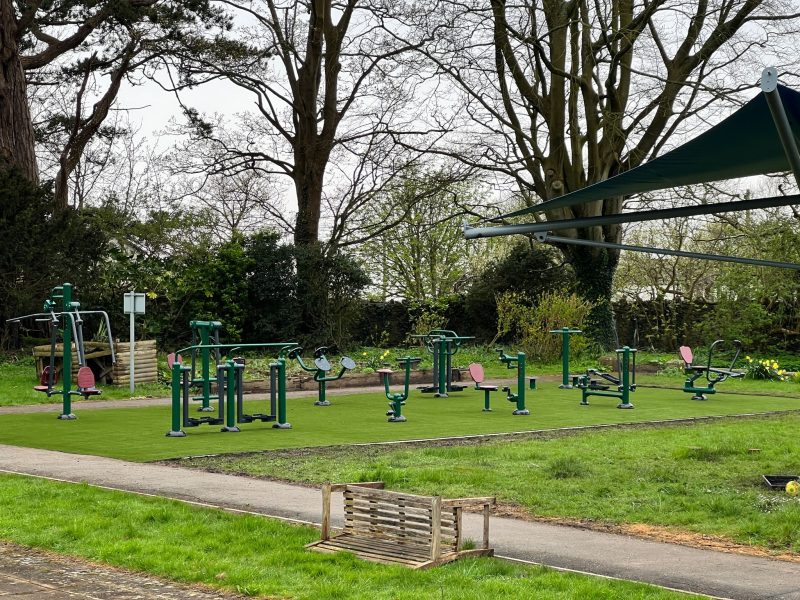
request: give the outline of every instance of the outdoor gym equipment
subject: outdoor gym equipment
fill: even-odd
[[[562,384],[558,387],[561,389],[572,389],[573,385],[570,384],[569,366],[569,354],[570,336],[571,334],[582,333],[582,331],[578,329],[572,329],[568,327],[564,327],[560,329],[550,330],[550,333],[559,334],[562,336]]]
[[[326,382],[340,379],[347,371],[353,369],[356,365],[352,358],[344,355],[341,359],[341,369],[337,375],[333,376],[325,375],[332,369],[332,365],[325,355],[330,351],[328,347],[319,347],[314,352],[314,367],[305,364],[302,358],[303,347],[296,346],[288,353],[288,358],[297,360],[301,368],[308,372],[314,373],[313,380],[319,384],[319,391],[318,400],[313,404],[316,406],[328,406],[332,403],[326,399]]]
[[[291,425],[286,420],[286,372],[285,365],[286,353],[297,345],[289,342],[257,344],[194,345],[180,350],[168,356],[168,363],[171,373],[172,408],[171,417],[171,429],[167,432],[166,437],[186,437],[183,429],[205,424],[210,425],[222,424],[221,432],[239,432],[238,423],[248,423],[258,420],[265,422],[274,421],[273,428],[290,429]],[[245,365],[244,358],[228,358],[216,366],[216,382],[218,407],[216,416],[190,417],[190,391],[193,384],[191,376],[192,367],[183,365],[182,353],[206,350],[213,351],[221,355],[223,350],[228,349],[230,354],[242,348],[278,348],[278,359],[270,365],[270,413],[245,414],[243,408],[243,376]]]
[[[679,351],[680,356],[684,362],[684,370],[687,377],[682,391],[693,394],[692,400],[707,400],[706,394],[716,394],[715,385],[729,378],[738,378],[743,377],[745,373],[733,370],[742,350],[742,343],[738,339],[732,342],[736,352],[728,368],[718,368],[712,367],[712,359],[714,351],[722,349],[725,345],[725,340],[720,339],[713,342],[709,348],[707,365],[693,365],[693,351],[687,346],[680,346]],[[696,380],[704,376],[707,382],[706,386],[695,385]]]
[[[102,315],[109,340],[113,340],[108,314],[104,311],[90,311],[80,310],[80,303],[73,300],[73,288],[71,283],[64,283],[54,288],[43,304],[43,312],[12,318],[8,322],[19,322],[30,317],[37,322],[47,322],[50,328],[51,348],[49,365],[43,369],[39,385],[34,386],[34,390],[45,393],[49,396],[60,394],[62,398],[62,410],[58,420],[73,420],[77,418],[71,411],[71,396],[76,395],[87,398],[93,395],[98,395],[102,392],[95,387],[95,376],[86,362],[83,329],[84,317],[90,315]],[[56,349],[59,333],[63,342],[62,375],[62,390],[54,389],[57,379],[55,360]],[[73,343],[74,343],[78,368],[76,379],[76,389],[72,390],[72,357]],[[116,360],[113,342],[110,345],[113,364]],[[61,305],[58,311],[59,300]]]
[[[223,324],[218,321],[191,320],[190,325],[192,336],[191,367],[191,384],[200,387],[200,395],[192,398],[194,400],[199,400],[203,403],[197,410],[203,412],[214,412],[210,404],[212,383],[217,383],[218,379],[211,380],[211,359],[213,354],[214,364],[220,363],[221,357],[219,349],[220,339],[219,334]],[[199,367],[200,377],[197,373]]]
[[[517,394],[512,393],[510,386],[503,387],[502,391],[506,392],[508,401],[517,403],[512,415],[529,415],[530,413],[525,404],[525,364],[526,354],[523,352],[518,352],[516,356],[506,355],[502,349],[498,349],[500,361],[504,363],[508,369],[517,368]],[[536,389],[536,377],[530,378],[530,385],[531,389]]]
[[[390,410],[386,414],[389,422],[404,422],[408,419],[402,414],[402,408],[409,395],[410,374],[412,367],[420,363],[422,359],[420,358],[405,356],[396,360],[404,370],[405,374],[404,379],[404,391],[395,393],[390,392],[390,377],[393,372],[390,368],[383,368],[376,371],[382,375],[384,384],[386,398],[390,401],[389,406]]]
[[[452,330],[435,329],[426,334],[411,335],[422,340],[426,348],[433,355],[433,381],[432,385],[418,388],[424,393],[433,393],[437,397],[448,397],[448,392],[461,391],[469,386],[458,384],[454,384],[452,380],[452,358],[458,351],[463,341],[474,339],[474,336],[459,336]]]
[[[468,367],[468,371],[475,384],[475,390],[484,391],[484,412],[491,412],[490,397],[491,392],[495,392],[499,389],[497,386],[489,385],[484,385],[485,375],[484,369],[482,365],[478,363],[471,363]]]
[[[589,405],[588,396],[600,396],[611,397],[620,399],[617,409],[633,409],[634,405],[630,401],[630,392],[636,391],[636,349],[625,346],[616,350],[618,377],[595,369],[588,369],[585,375],[573,376],[573,386],[580,389],[582,393],[581,405]],[[617,391],[611,391],[609,386],[591,377],[597,376],[617,387]]]

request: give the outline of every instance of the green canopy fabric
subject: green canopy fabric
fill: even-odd
[[[687,143],[640,166],[603,181],[545,202],[492,219],[496,220],[526,214],[536,213],[613,197],[623,196],[681,186],[791,170],[789,163],[769,108],[765,94],[761,93],[723,121]],[[800,145],[800,93],[779,84],[777,88],[796,142]]]

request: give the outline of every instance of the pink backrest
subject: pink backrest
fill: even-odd
[[[167,362],[169,369],[172,369],[174,364],[176,361],[176,357],[175,353],[170,353],[167,357]],[[182,365],[182,359],[181,355],[177,355],[177,362]]]
[[[475,383],[479,384],[483,382],[485,377],[484,370],[483,366],[478,363],[471,363],[468,367],[469,373],[471,377]]]
[[[95,378],[91,368],[87,367],[82,367],[78,370],[77,377],[77,387],[83,389],[90,389],[95,387]]]
[[[42,371],[40,379],[40,384],[45,386],[49,384],[49,380],[50,366],[45,366]],[[58,380],[58,374],[56,370],[53,377],[53,383],[56,384]]]
[[[679,349],[679,354],[682,359],[687,366],[691,366],[693,361],[693,354],[691,348],[687,346],[681,346]]]

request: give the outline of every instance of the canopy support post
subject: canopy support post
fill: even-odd
[[[800,186],[800,154],[777,87],[778,83],[777,71],[773,66],[762,70],[761,87],[766,99],[785,153],[794,175],[796,183]]]

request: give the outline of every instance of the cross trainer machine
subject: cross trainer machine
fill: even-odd
[[[416,357],[406,356],[401,358],[397,358],[397,362],[404,368],[404,388],[403,392],[392,393],[390,390],[390,377],[393,372],[390,368],[383,368],[376,371],[382,375],[384,384],[386,398],[389,400],[389,409],[386,413],[389,422],[404,422],[408,419],[402,414],[402,407],[408,398],[409,394],[410,374],[412,367],[420,363],[422,359]]]
[[[191,320],[190,327],[192,336],[191,367],[191,384],[200,387],[200,395],[193,397],[195,401],[199,400],[202,404],[197,410],[201,412],[214,412],[210,404],[212,392],[212,386],[218,382],[218,378],[211,379],[211,359],[216,364],[220,362],[222,358],[219,348],[222,323],[218,321]]]
[[[726,343],[722,338],[713,342],[709,348],[708,355],[708,361],[706,365],[693,365],[693,351],[687,346],[680,346],[679,351],[680,356],[684,362],[684,371],[687,377],[682,391],[693,394],[692,400],[707,401],[706,394],[716,394],[715,385],[724,381],[728,378],[740,378],[744,376],[745,372],[733,371],[742,350],[742,343],[738,339],[732,342],[736,352],[728,368],[718,368],[712,367],[713,351],[722,349]],[[706,379],[706,386],[697,385],[694,383],[704,375]]]
[[[409,337],[420,338],[428,351],[433,355],[433,380],[432,385],[417,388],[424,393],[434,393],[435,397],[448,397],[448,392],[455,392],[464,390],[469,386],[453,383],[452,376],[452,358],[458,351],[464,341],[474,339],[474,336],[459,336],[453,330],[436,329],[424,334],[417,334]]]
[[[38,322],[48,322],[50,331],[51,347],[49,365],[43,369],[39,385],[33,387],[35,391],[46,393],[48,397],[55,395],[62,395],[62,412],[58,415],[58,420],[74,420],[78,417],[72,413],[71,399],[74,394],[85,398],[101,394],[101,390],[97,389],[94,374],[86,362],[83,329],[84,317],[90,315],[100,315],[104,321],[109,340],[113,340],[108,313],[104,311],[92,311],[80,310],[80,303],[73,300],[73,286],[69,282],[53,288],[50,294],[43,304],[43,312],[8,319],[8,322],[18,322],[31,318]],[[56,390],[57,377],[55,361],[56,349],[59,333],[63,343],[62,374],[62,390]],[[76,379],[76,388],[72,390],[72,354],[74,343],[78,368]],[[113,341],[110,344],[112,363],[116,360]]]
[[[616,376],[593,369],[588,369],[585,375],[573,375],[573,386],[581,390],[582,394],[581,405],[589,405],[588,398],[592,396],[601,396],[618,398],[620,401],[616,408],[623,409],[633,409],[634,405],[630,401],[630,393],[636,391],[636,349],[626,346],[616,350],[618,376]],[[606,384],[597,379],[592,379],[594,375],[609,383]],[[617,387],[616,391],[611,390],[609,384]]]
[[[314,404],[316,406],[328,406],[332,403],[326,399],[326,382],[340,379],[349,370],[354,369],[356,365],[354,360],[347,356],[343,356],[340,361],[341,369],[337,375],[328,377],[327,373],[333,368],[326,355],[330,351],[328,347],[319,347],[314,352],[314,361],[313,366],[306,365],[302,358],[303,347],[295,346],[288,354],[288,358],[297,360],[301,368],[308,372],[314,373],[313,380],[318,383],[319,388],[318,399]]]
[[[184,429],[204,425],[223,425],[221,432],[240,432],[238,424],[256,421],[273,422],[273,428],[282,429],[291,429],[291,424],[287,422],[286,407],[286,355],[290,349],[296,347],[295,343],[281,342],[260,344],[214,344],[205,349],[202,345],[186,347],[167,357],[171,372],[171,388],[172,394],[171,429],[166,433],[166,437],[186,437]],[[192,367],[183,365],[182,354],[206,349],[218,352],[222,355],[225,349],[229,355],[241,348],[278,348],[278,358],[270,366],[270,413],[245,414],[243,404],[243,377],[245,362],[242,358],[228,358],[218,364],[216,370],[216,381],[218,408],[216,416],[189,417],[191,388],[193,383],[191,377]]]

